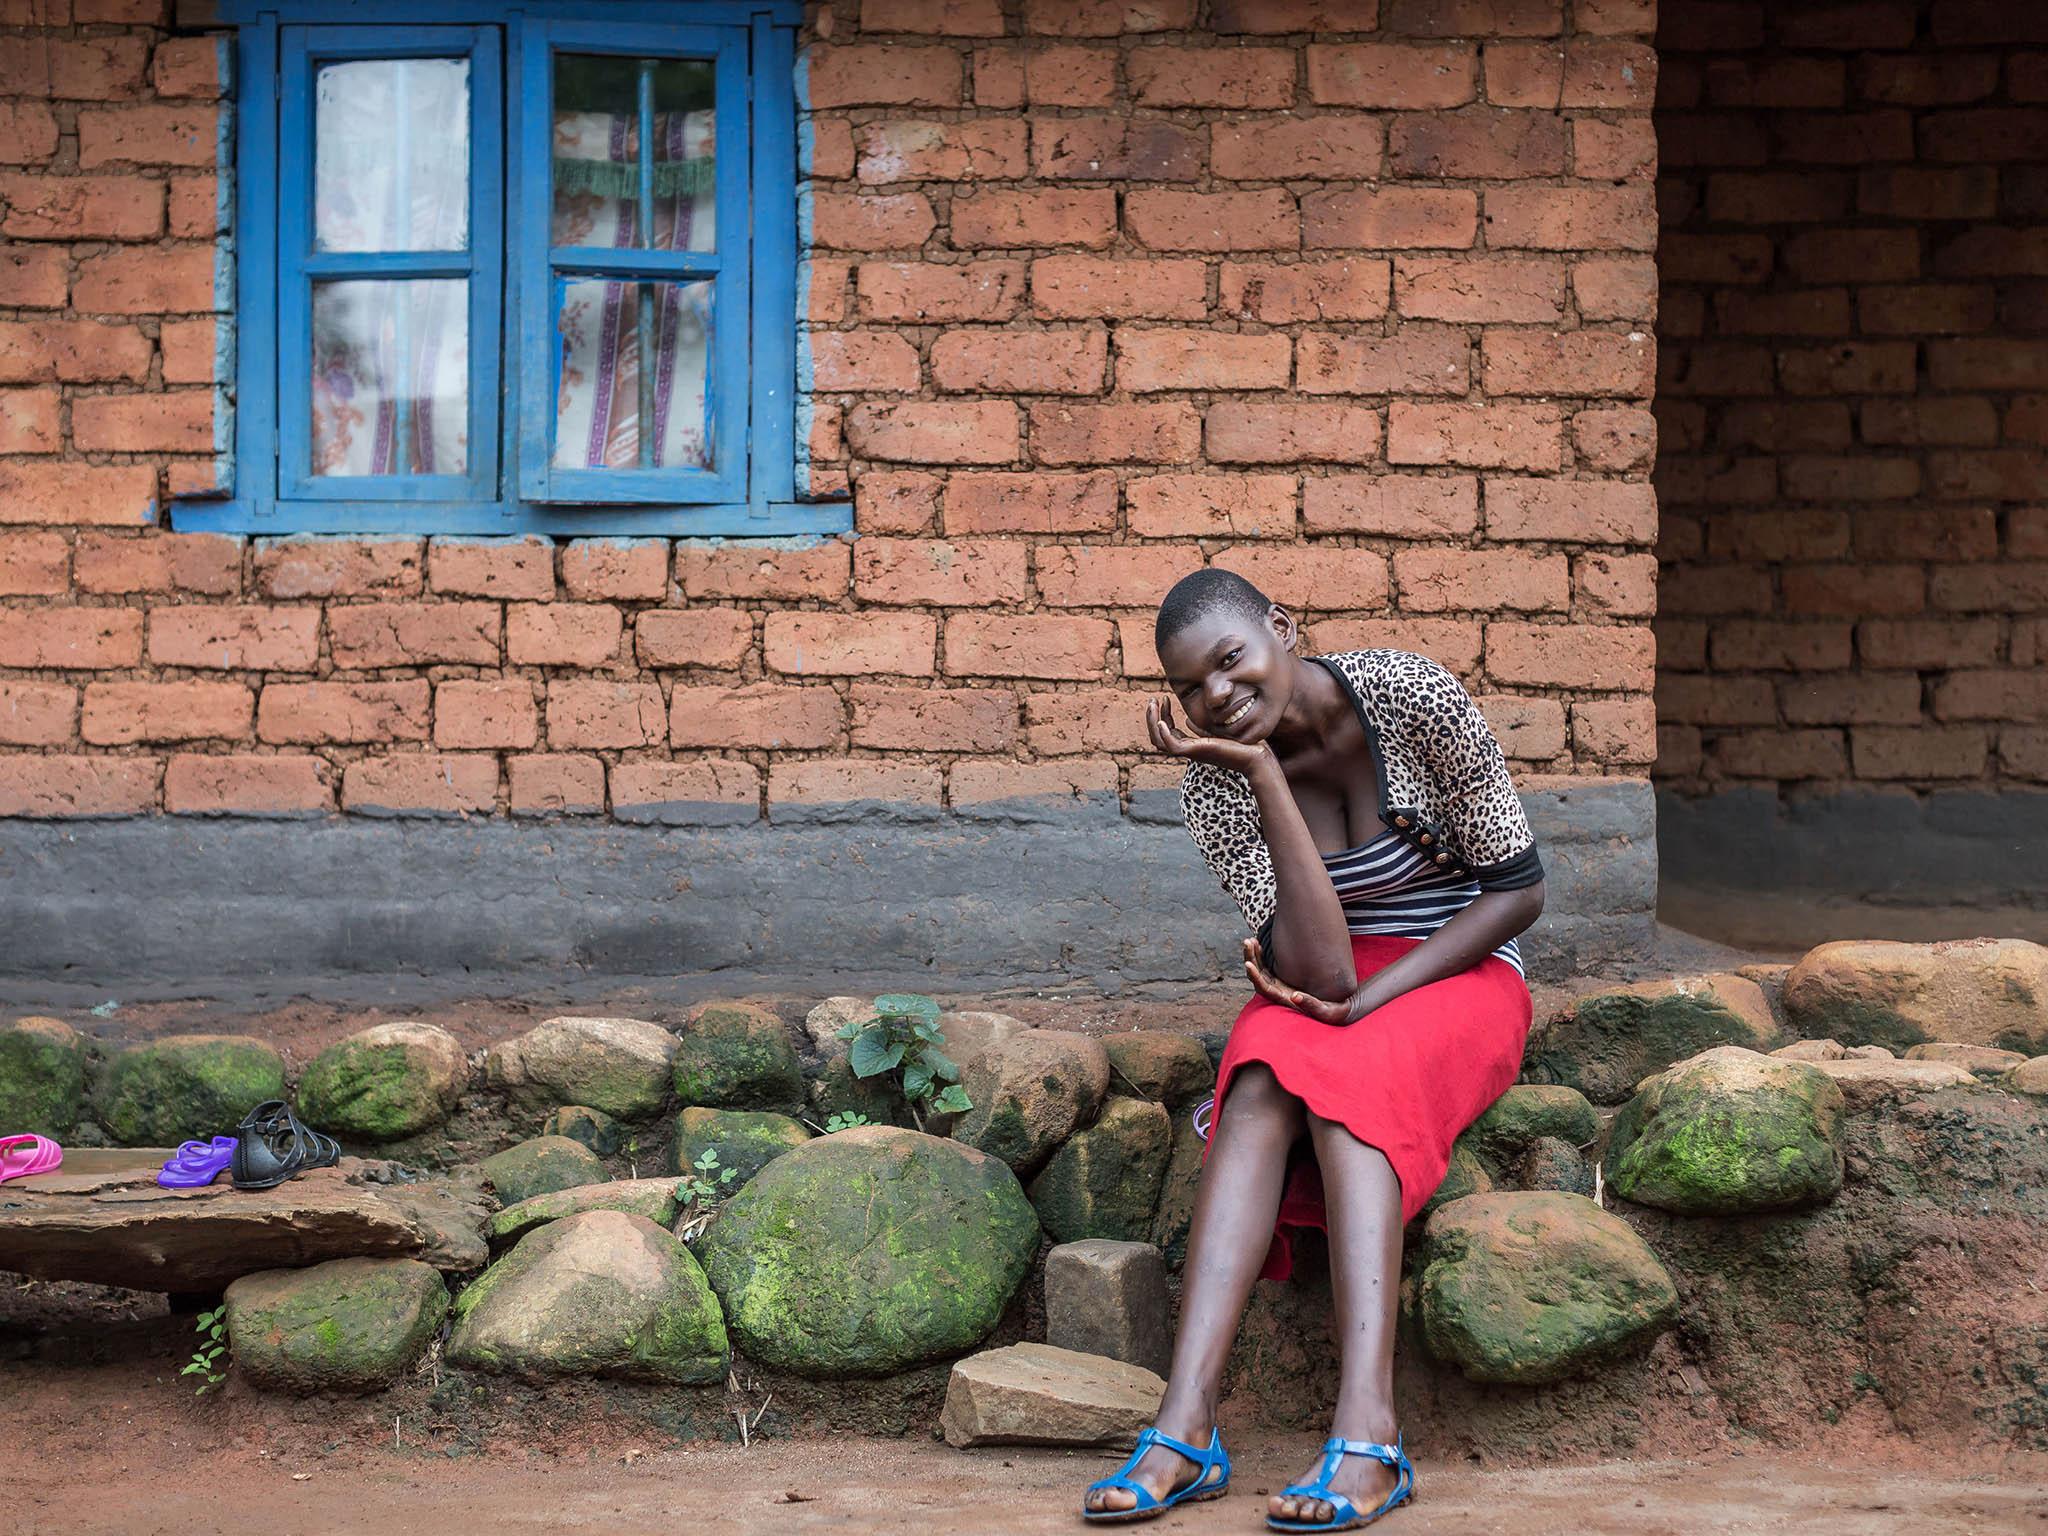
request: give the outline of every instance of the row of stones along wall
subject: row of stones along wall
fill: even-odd
[[[2009,0],[1860,0],[1852,5],[1665,0],[1660,19],[1661,270],[1659,723],[1658,780],[1686,790],[1746,784],[1830,791],[1851,784],[1984,789],[2048,780],[2048,255],[2048,7]]]
[[[1140,698],[1159,682],[1148,607],[1175,577],[1207,561],[1241,571],[1302,612],[1315,647],[1397,644],[1433,654],[1468,681],[1524,772],[1645,778],[1652,756],[1654,259],[1651,8],[1642,0],[845,0],[814,8],[804,37],[805,467],[812,495],[852,495],[858,538],[776,547],[659,541],[251,540],[171,534],[151,507],[211,483],[215,434],[215,51],[142,0],[12,0],[0,44],[0,237],[0,815],[345,811],[773,815],[778,807],[867,799],[964,808],[1021,795],[1122,794],[1175,780],[1144,743]]]

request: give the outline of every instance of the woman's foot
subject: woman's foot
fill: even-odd
[[[1371,1514],[1397,1486],[1398,1471],[1369,1456],[1344,1455],[1329,1485],[1332,1493],[1344,1495],[1361,1514]],[[1334,1508],[1326,1499],[1280,1494],[1270,1497],[1268,1514],[1276,1519],[1309,1523],[1325,1522],[1334,1517]],[[1322,1473],[1323,1457],[1319,1455],[1304,1475],[1295,1481],[1299,1484],[1314,1484]],[[1385,1435],[1350,1434],[1343,1437],[1394,1445],[1397,1433],[1390,1429]],[[1333,1428],[1333,1435],[1343,1431]]]
[[[1193,1483],[1203,1473],[1201,1465],[1163,1445],[1154,1444],[1129,1475],[1131,1480],[1147,1490],[1155,1500],[1163,1500],[1171,1494]],[[1134,1509],[1139,1501],[1128,1489],[1112,1487],[1089,1490],[1084,1500],[1084,1510],[1097,1513],[1115,1513]],[[1155,1426],[1162,1435],[1196,1446],[1207,1446],[1213,1432],[1203,1433],[1162,1416]]]

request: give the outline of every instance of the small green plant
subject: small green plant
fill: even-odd
[[[199,1375],[203,1378],[196,1390],[198,1396],[227,1380],[222,1360],[229,1348],[225,1319],[225,1306],[201,1313],[196,1319],[195,1326],[203,1342],[180,1372],[181,1376]]]
[[[738,1175],[738,1169],[721,1166],[715,1148],[707,1148],[681,1176],[677,1188],[677,1199],[681,1204],[708,1207]]]
[[[874,1018],[849,1023],[839,1031],[839,1038],[849,1041],[848,1063],[857,1077],[865,1079],[893,1073],[920,1131],[924,1128],[926,1114],[960,1114],[973,1107],[960,1083],[958,1067],[944,1054],[939,1005],[930,997],[914,994],[891,994],[876,997]]]
[[[872,1124],[870,1117],[857,1111],[838,1111],[829,1116],[824,1127],[825,1133],[829,1134]]]

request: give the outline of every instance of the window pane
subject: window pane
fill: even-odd
[[[570,468],[711,468],[709,411],[713,283],[620,282],[596,278],[568,280],[561,285],[555,466]],[[641,358],[652,357],[652,367],[642,370]]]
[[[316,72],[315,237],[320,249],[334,251],[462,250],[468,243],[469,163],[469,63],[467,59],[360,60],[326,65]]]
[[[468,284],[464,280],[316,282],[312,302],[312,473],[327,476],[463,473],[468,467]]]
[[[556,245],[706,251],[715,249],[714,129],[715,101],[714,66],[708,61],[560,54],[555,57],[552,244]],[[643,165],[641,138],[643,111],[652,125],[650,154]]]

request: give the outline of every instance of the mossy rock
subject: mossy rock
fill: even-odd
[[[2040,1056],[2028,1060],[2006,1073],[1997,1081],[2011,1092],[2034,1097],[2048,1098],[2048,1056]]]
[[[486,1056],[488,1082],[526,1107],[587,1105],[623,1121],[644,1120],[657,1115],[665,1100],[677,1043],[674,1034],[657,1024],[625,1018],[564,1016],[549,1019],[525,1034],[497,1044]]]
[[[624,1143],[624,1132],[618,1121],[602,1111],[580,1105],[565,1105],[550,1114],[541,1127],[542,1136],[561,1136],[579,1142],[601,1159],[617,1155]]]
[[[1444,1177],[1416,1217],[1417,1222],[1425,1222],[1440,1207],[1472,1195],[1492,1192],[1496,1185],[1494,1174],[1480,1156],[1469,1131],[1454,1141]]]
[[[864,1024],[876,1016],[873,999],[849,995],[833,995],[822,1000],[808,1011],[804,1027],[819,1057],[826,1061],[845,1056],[849,1042],[840,1037],[840,1031],[850,1024]]]
[[[712,1285],[724,1303],[734,1337],[753,1359],[809,1377],[880,1376],[962,1353],[992,1331],[1026,1277],[1039,1242],[1039,1222],[1015,1177],[1002,1161],[949,1141],[895,1128],[865,1127],[817,1138],[775,1160],[726,1203],[699,1247]]]
[[[1095,1125],[1068,1138],[1033,1181],[1027,1193],[1045,1231],[1056,1244],[1099,1238],[1142,1242],[1148,1239],[1172,1145],[1172,1121],[1162,1104],[1112,1096]]]
[[[572,1214],[530,1232],[457,1298],[447,1352],[451,1364],[532,1378],[603,1376],[678,1384],[722,1382],[728,1366],[728,1343],[720,1309],[695,1258],[676,1237],[642,1216],[609,1209]]]
[[[715,1002],[701,1005],[692,1011],[679,1032],[680,1041],[673,1063],[673,1082],[677,1098],[686,1106],[792,1111],[804,1103],[803,1079],[795,1050],[781,1021],[763,1008],[741,1003]]]
[[[1477,1152],[1496,1173],[1515,1166],[1529,1146],[1542,1137],[1553,1137],[1579,1148],[1595,1143],[1601,1131],[1597,1113],[1584,1095],[1572,1087],[1544,1084],[1518,1084],[1510,1086],[1465,1132]]]
[[[1109,1060],[1099,1041],[1070,1031],[1026,1030],[993,1045],[962,1070],[962,1085],[974,1106],[952,1126],[953,1138],[1003,1159],[1021,1178],[1034,1173],[1079,1126],[1092,1123],[1100,1111],[1110,1082]]]
[[[1841,1189],[1843,1094],[1825,1071],[1812,1064],[1769,1057],[1737,1047],[1719,1047],[1649,1078],[1616,1118],[1605,1160],[1607,1182],[1625,1199],[1681,1214],[1726,1215],[1805,1208],[1829,1201]]]
[[[57,1019],[33,1016],[20,1018],[0,1031],[0,1134],[33,1133],[60,1139],[68,1136],[84,1114],[90,1053],[85,1037]]]
[[[1766,1052],[1780,1043],[1781,1036],[1765,996],[1755,982],[1729,973],[1632,984],[1584,997],[1532,1034],[1525,1050],[1523,1075],[1528,1081],[1574,1087],[1595,1104],[1612,1105],[1627,1101],[1643,1078],[1715,1046],[1728,1043]]]
[[[536,1195],[504,1208],[490,1218],[486,1234],[493,1250],[509,1245],[541,1225],[593,1210],[617,1210],[640,1216],[666,1229],[673,1223],[679,1211],[676,1179],[669,1177],[609,1181],[583,1185]]]
[[[916,1125],[891,1073],[863,1079],[855,1075],[845,1055],[827,1061],[806,1089],[813,1119],[822,1124],[834,1114],[863,1115],[868,1123],[912,1128]]]
[[[444,1122],[457,1105],[467,1081],[467,1059],[457,1039],[444,1028],[418,1022],[402,1021],[376,1025],[343,1039],[320,1053],[306,1070],[297,1089],[300,1112],[307,1123],[343,1138],[375,1144],[399,1141]]]
[[[719,1169],[734,1169],[735,1179],[719,1188],[727,1194],[755,1176],[767,1163],[812,1139],[809,1131],[796,1119],[776,1113],[723,1110],[693,1107],[684,1109],[677,1118],[671,1163],[678,1173],[688,1172],[706,1151],[716,1152]]]
[[[1542,1136],[1525,1148],[1514,1172],[1515,1187],[1526,1190],[1564,1192],[1590,1197],[1595,1193],[1596,1181],[1593,1166],[1575,1144],[1557,1137]]]
[[[1980,938],[1927,944],[1886,941],[1844,941],[1820,945],[1802,957],[1785,979],[1782,1000],[1789,1020],[1806,1034],[1832,1037],[1846,1044],[1879,1044],[1898,1050],[1921,1042],[1946,1041],[2014,1050],[2030,1056],[2048,1051],[2048,947],[2025,940]]]
[[[605,1181],[605,1166],[587,1147],[566,1137],[544,1136],[524,1141],[483,1161],[481,1171],[496,1191],[502,1206],[514,1205],[538,1195]]]
[[[1101,1042],[1111,1066],[1110,1093],[1161,1103],[1171,1110],[1190,1107],[1215,1091],[1216,1074],[1199,1039],[1163,1031],[1133,1031],[1103,1036]]]
[[[225,1301],[234,1368],[257,1386],[304,1396],[327,1392],[366,1392],[392,1386],[416,1363],[440,1327],[450,1303],[443,1277],[430,1265],[411,1259],[345,1258],[295,1270],[266,1271],[242,1277],[228,1286]]]
[[[1670,1276],[1652,1251],[1625,1222],[1578,1195],[1549,1192],[1495,1192],[1449,1202],[1432,1215],[1426,1230],[1427,1254],[1416,1289],[1416,1306],[1429,1352],[1475,1381],[1530,1385],[1566,1380],[1646,1347],[1676,1316],[1678,1297]]]
[[[1179,1270],[1185,1262],[1187,1242],[1202,1172],[1205,1143],[1195,1131],[1191,1113],[1179,1113],[1172,1118],[1172,1145],[1148,1239],[1162,1251],[1170,1270]]]
[[[230,1133],[254,1105],[285,1096],[285,1066],[277,1051],[262,1041],[240,1036],[193,1034],[169,1036],[121,1051],[108,1062],[92,1092],[97,1118],[117,1144],[133,1146],[168,1146]]]

